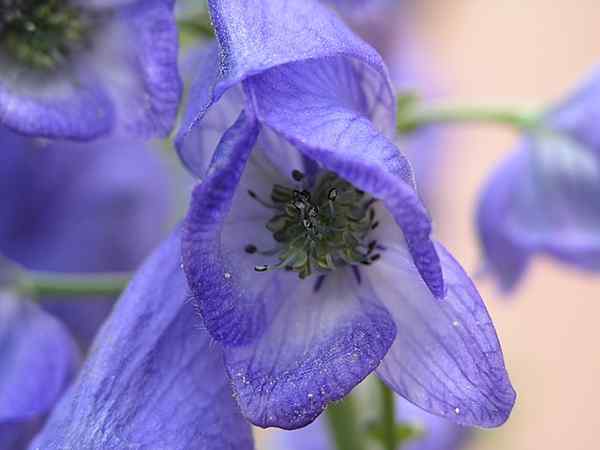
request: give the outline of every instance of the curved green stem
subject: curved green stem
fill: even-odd
[[[418,105],[407,107],[402,96],[399,100],[399,113],[397,119],[397,127],[400,133],[408,133],[428,125],[438,124],[484,123],[506,125],[522,130],[538,127],[542,116],[540,112],[514,107],[508,107],[493,105],[464,105],[458,104]]]
[[[121,294],[129,282],[130,274],[116,273],[70,274],[46,272],[28,271],[23,271],[18,277],[15,282],[14,289],[19,293],[32,298],[49,297],[62,297],[67,298],[93,296],[106,296],[115,297]]]
[[[326,412],[329,428],[337,450],[365,450],[365,437],[361,430],[358,421],[358,417],[354,403],[354,399],[351,395],[346,397],[343,401],[328,406]]]

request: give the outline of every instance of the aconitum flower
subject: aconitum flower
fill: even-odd
[[[464,447],[470,435],[470,429],[455,424],[449,421],[427,413],[420,409],[397,397],[396,402],[396,418],[399,424],[403,424],[417,429],[417,435],[411,438],[400,447],[403,450],[459,450]],[[335,450],[335,444],[327,427],[327,422],[321,417],[310,425],[302,429],[289,432],[277,431],[271,433],[268,437],[267,449],[276,450]]]
[[[166,176],[164,168],[156,156],[146,147],[128,140],[108,140],[85,144],[68,143],[57,141],[46,143],[29,139],[2,128],[0,132],[0,191],[2,195],[0,206],[0,368],[0,448],[21,449],[43,422],[45,416],[65,390],[79,364],[80,354],[78,346],[85,350],[96,331],[112,307],[112,300],[105,298],[65,299],[61,298],[40,298],[34,303],[23,292],[13,292],[11,283],[18,274],[17,263],[27,268],[42,271],[90,272],[132,270],[163,235],[166,212]]]
[[[207,57],[191,95],[190,106],[178,141],[180,154],[190,169],[204,178],[195,190],[183,234],[183,267],[208,332],[223,345],[226,365],[241,412],[254,424],[294,429],[312,422],[329,403],[343,397],[374,369],[397,393],[429,411],[468,425],[495,426],[505,421],[514,403],[514,392],[508,380],[498,340],[482,301],[467,275],[444,248],[430,239],[431,222],[415,191],[410,167],[393,142],[394,100],[385,69],[377,53],[351,33],[335,16],[316,2],[242,1],[209,2],[219,46],[219,61]],[[216,136],[222,138],[206,170]]]
[[[166,136],[173,126],[180,98],[181,84],[177,69],[177,33],[173,12],[173,0],[1,0],[0,8],[0,124],[26,135],[51,138],[90,139],[114,131],[142,137]]]
[[[600,160],[600,135],[597,124],[600,113],[600,74],[596,73],[567,99],[547,111],[541,119],[539,126],[527,133],[518,148],[499,167],[491,177],[481,195],[477,218],[479,233],[487,267],[497,278],[504,291],[513,288],[523,275],[533,255],[544,254],[581,269],[595,271],[600,269]]]

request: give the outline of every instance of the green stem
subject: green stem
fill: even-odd
[[[25,271],[17,278],[15,289],[18,293],[34,298],[47,297],[74,297],[97,296],[108,296],[115,297],[121,294],[129,282],[130,275],[121,273],[83,274],[71,274],[44,272]]]
[[[364,440],[364,436],[359,426],[354,400],[352,396],[347,396],[344,400],[338,403],[329,405],[326,411],[326,415],[329,423],[329,429],[334,440],[337,450],[365,450]]]
[[[541,118],[540,112],[514,107],[507,107],[491,105],[472,105],[450,104],[429,105],[423,106],[419,105],[413,108],[401,108],[405,105],[399,104],[400,108],[397,120],[398,130],[402,133],[412,132],[421,127],[435,124],[470,123],[474,122],[507,125],[523,131],[538,126]],[[405,100],[401,98],[399,102]]]
[[[379,419],[383,431],[382,435],[384,447],[385,450],[397,450],[398,445],[399,443],[397,439],[396,429],[395,408],[395,401],[394,394],[382,381],[378,380],[378,384],[380,393],[380,410]]]

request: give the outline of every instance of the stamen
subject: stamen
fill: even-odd
[[[254,267],[254,270],[258,272],[265,272],[269,270],[269,266],[265,265],[259,265]]]
[[[259,197],[254,191],[250,190],[248,190],[248,195],[262,205],[270,209],[277,209],[275,205],[269,203]]]
[[[321,288],[326,277],[325,275],[320,275],[317,279],[313,287],[313,292],[318,292]]]
[[[357,266],[353,265],[352,266],[352,271],[357,282],[360,286],[362,280],[359,268]]]
[[[257,252],[257,248],[255,245],[249,244],[244,248],[245,253],[253,254]]]
[[[291,174],[294,180],[299,182],[303,180],[305,175],[301,172],[298,170],[293,170]]]
[[[374,230],[379,226],[379,222],[377,221],[376,221],[371,225],[371,229]]]

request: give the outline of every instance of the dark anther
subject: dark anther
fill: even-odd
[[[249,196],[255,199],[257,198],[257,194],[253,191],[252,190],[248,190],[248,192]]]
[[[352,268],[353,273],[356,280],[359,285],[361,284],[362,279],[359,268],[358,267],[353,265]]]
[[[317,279],[313,287],[313,291],[316,292],[318,292],[322,286],[323,283],[325,279],[325,275],[320,275]]]
[[[375,254],[370,257],[370,261],[373,262],[374,262],[380,259],[381,258],[381,254]]]
[[[336,188],[331,188],[328,193],[328,199],[334,202],[337,197],[338,193]]]
[[[302,180],[304,178],[304,174],[301,172],[297,170],[293,170],[291,174],[293,179],[298,182]]]
[[[377,244],[377,242],[378,241],[374,240],[370,242],[369,241],[368,248],[368,252],[371,253],[373,251]]]
[[[265,272],[267,271],[269,267],[266,265],[259,265],[254,267],[254,270],[258,272]]]
[[[373,220],[375,217],[375,213],[374,209],[370,209],[369,212],[369,221],[373,221]]]
[[[317,217],[318,215],[318,211],[319,211],[318,207],[314,206],[313,206],[309,209],[308,213],[309,217]]]
[[[252,254],[256,253],[257,249],[257,248],[255,245],[249,244],[247,245],[246,245],[244,249],[246,253]]]
[[[379,226],[379,222],[377,221],[376,221],[372,224],[371,229],[374,230]]]

